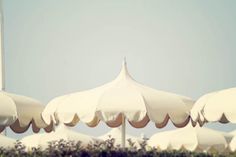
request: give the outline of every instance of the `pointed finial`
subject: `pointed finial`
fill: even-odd
[[[122,65],[126,65],[127,64],[126,61],[126,56],[125,58],[124,56]]]
[[[125,56],[122,63],[122,67],[120,72],[117,78],[118,79],[123,79],[123,78],[127,79],[129,79],[127,78],[132,79],[128,72],[126,60],[126,58]]]

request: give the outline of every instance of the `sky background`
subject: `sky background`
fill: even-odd
[[[4,18],[4,35],[6,82],[6,91],[29,96],[46,103],[56,96],[97,87],[114,79],[120,71],[122,61],[125,56],[130,74],[138,81],[153,88],[185,95],[196,99],[205,93],[235,86],[236,78],[235,62],[236,56],[236,0],[230,0],[181,0],[177,1],[161,0],[150,0],[146,1],[134,0],[102,0],[98,1],[92,0],[41,0],[37,1],[27,0],[3,0]],[[135,129],[128,125],[127,133],[138,136],[143,132],[149,136],[157,132],[175,128],[170,123],[165,129],[156,129],[153,123],[149,123],[147,127],[142,129]],[[96,136],[106,133],[110,128],[101,122],[96,128],[90,128],[79,122],[75,129],[81,132]],[[225,131],[230,131],[236,129],[236,125],[215,123],[206,126]],[[20,138],[31,133],[31,131],[17,136],[8,129],[8,135],[15,138]]]

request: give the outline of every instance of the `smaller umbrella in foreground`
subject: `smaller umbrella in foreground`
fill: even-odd
[[[236,88],[229,88],[231,89],[227,89],[211,93],[204,95],[198,99],[191,110],[191,117],[194,122],[198,122],[201,126],[202,125],[206,122],[217,122],[226,123],[230,122],[232,123],[236,123],[236,96],[235,98],[236,92]]]
[[[179,129],[158,133],[152,136],[148,142],[148,146],[156,147],[162,150],[177,150],[184,149],[190,151],[210,151],[214,150],[215,151],[222,152],[226,151],[227,146],[227,142],[224,135],[226,134],[226,133],[206,128],[202,128],[198,126],[194,127],[193,127],[189,125],[187,127]]]
[[[117,145],[121,146],[122,144],[121,136],[122,132],[120,128],[113,128],[112,130],[107,133],[103,135],[98,137],[100,139],[104,140],[104,141],[109,139],[112,138],[115,140],[115,146],[119,146]],[[133,144],[134,142],[134,146],[137,148],[140,148],[140,143],[144,141],[140,138],[132,136],[127,134],[126,137],[126,142],[125,146],[128,147],[130,146],[129,141],[130,139]]]
[[[50,142],[58,141],[61,140],[79,142],[79,141],[81,142],[81,146],[86,146],[90,143],[92,143],[99,140],[93,137],[86,135],[70,130],[70,129],[63,126],[61,126],[54,132],[48,133],[44,133],[36,134],[25,137],[21,140],[22,144],[24,144],[25,145],[27,149],[32,149],[30,148],[36,147],[34,148],[41,147],[42,149],[46,149],[49,145]]]
[[[16,140],[5,136],[0,134],[0,147],[6,148],[10,148],[14,147],[14,146],[16,142]]]

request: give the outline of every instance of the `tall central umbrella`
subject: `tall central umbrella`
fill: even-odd
[[[135,81],[128,72],[125,60],[124,60],[121,71],[116,79],[102,86],[89,90],[81,92],[69,94],[64,96],[58,97],[49,102],[42,114],[43,118],[48,125],[51,121],[65,123],[63,124],[74,126],[77,122],[81,121],[92,127],[96,126],[100,120],[105,122],[109,127],[117,127],[122,125],[122,146],[125,146],[125,118],[134,127],[139,128],[144,127],[150,120],[154,122],[158,128],[162,128],[167,124],[169,119],[170,119],[176,127],[183,127],[188,123],[190,118],[189,113],[193,103],[192,99],[163,91],[159,91],[143,85]]]
[[[31,98],[14,94],[6,92],[5,91],[4,68],[3,37],[3,20],[2,1],[0,0],[0,132],[5,129],[6,126],[10,126],[13,131],[19,133],[26,131],[30,125],[31,124],[32,124],[34,132],[38,132],[40,128],[44,128],[48,131],[50,131],[52,127],[45,124],[41,117],[41,112],[43,111],[44,107],[40,102]]]

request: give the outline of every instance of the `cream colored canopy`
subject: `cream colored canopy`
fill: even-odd
[[[229,88],[231,89],[227,89],[207,94],[200,97],[194,105],[191,111],[191,116],[193,121],[195,122],[199,122],[199,124],[203,125],[203,123],[208,121],[211,122],[215,122],[217,121],[222,123],[226,123],[230,122],[232,123],[236,123],[236,88]]]
[[[122,114],[127,119],[132,126],[137,128],[144,127],[150,120],[154,122],[158,128],[164,127],[170,119],[176,127],[182,127],[186,125],[190,118],[189,114],[192,107],[193,102],[190,98],[166,92],[153,89],[136,82],[129,74],[126,66],[126,62],[124,62],[120,73],[116,79],[111,82],[97,88],[81,92],[70,94],[56,98],[49,102],[42,114],[43,118],[47,124],[50,124],[52,120],[56,122],[60,121],[68,125],[74,126],[79,121],[86,123],[90,126],[96,126],[100,120],[104,121],[111,127],[116,127],[122,124]]]
[[[236,130],[229,132],[231,135],[235,136],[236,134]]]
[[[236,130],[231,132],[230,132],[234,137],[232,139],[229,145],[230,150],[234,152],[235,150],[236,152]]]
[[[16,142],[17,141],[13,139],[0,134],[0,147],[6,148],[10,148],[14,147],[14,145]]]
[[[236,138],[234,137],[231,141],[229,145],[230,150],[234,152],[235,150],[236,152]]]
[[[148,145],[154,147],[156,147],[162,150],[176,150],[185,149],[191,151],[207,151],[214,150],[220,152],[222,152],[226,150],[227,146],[227,142],[224,136],[226,133],[206,128],[197,126],[195,128],[189,125],[183,128],[174,130],[161,132],[154,135],[148,141]]]
[[[50,142],[58,141],[62,139],[66,141],[70,141],[79,142],[80,140],[82,148],[83,147],[86,146],[90,143],[92,143],[99,140],[93,137],[76,132],[65,127],[61,127],[54,132],[48,133],[41,133],[32,135],[25,137],[21,140],[22,144],[24,144],[28,149],[41,147],[42,149],[46,149],[49,145]]]
[[[236,151],[236,130],[233,131],[229,133],[233,136],[233,137],[229,145],[229,147],[231,151]]]
[[[112,138],[115,140],[115,143],[114,143],[117,147],[118,145],[121,146],[122,144],[121,135],[122,133],[120,128],[113,128],[112,130],[107,133],[103,135],[98,137],[100,139],[104,141]],[[129,139],[133,142],[135,147],[140,148],[140,144],[143,140],[140,138],[132,136],[127,134],[126,137],[126,142],[125,146],[129,147],[130,146],[128,141]]]
[[[41,117],[41,114],[44,108],[44,106],[39,102],[31,98],[10,93],[2,91],[0,93],[0,133],[5,127],[9,126],[14,132],[21,133],[25,131],[29,128],[30,124],[32,124],[32,128],[34,132],[38,132],[41,128],[45,128],[46,131],[50,131],[52,129],[52,125],[48,126],[46,125]]]

